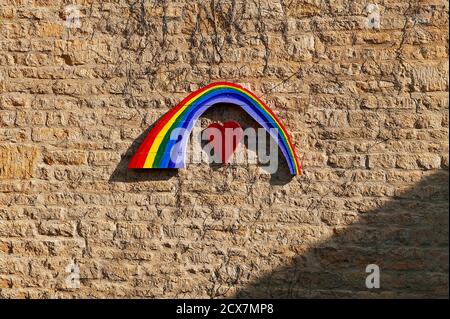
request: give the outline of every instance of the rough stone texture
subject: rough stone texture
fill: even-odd
[[[112,1],[0,0],[0,298],[93,297],[355,297],[383,298],[412,297],[448,297],[448,0],[379,0],[380,27],[368,22],[367,1],[340,0],[270,1],[168,1],[118,0]],[[181,171],[127,171],[126,165],[148,129],[157,119],[192,91],[217,79],[241,83],[265,100],[287,127],[304,165],[304,175],[289,179],[285,167],[273,175],[260,175],[257,165],[216,167],[193,165]],[[381,267],[381,289],[365,288],[365,266],[374,263]],[[246,122],[245,114],[221,108],[205,114],[205,121],[237,119]],[[67,29],[65,4],[78,3],[81,15],[81,28]],[[80,288],[67,286],[71,261],[80,269]]]
[[[38,148],[24,145],[0,145],[0,179],[27,179],[33,177],[33,173],[35,169],[38,152]]]

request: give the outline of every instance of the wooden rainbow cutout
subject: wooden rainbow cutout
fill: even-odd
[[[286,159],[292,175],[301,174],[301,168],[293,146],[286,129],[272,111],[254,94],[241,86],[228,82],[216,82],[202,88],[192,93],[162,117],[150,131],[132,159],[129,164],[128,168],[185,168],[185,156],[190,133],[199,117],[210,107],[218,103],[228,103],[240,106],[243,109],[263,127],[267,130],[280,147]],[[184,134],[180,142],[170,138],[175,129],[185,129],[189,134]],[[174,153],[179,155],[171,158]],[[178,158],[174,163],[172,158]]]

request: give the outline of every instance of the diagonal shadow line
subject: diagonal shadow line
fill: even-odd
[[[406,191],[398,192],[392,200],[376,209],[361,212],[361,219],[342,230],[336,229],[332,237],[311,247],[305,253],[299,254],[289,263],[276,269],[261,277],[255,279],[237,291],[234,298],[417,298],[448,298],[448,263],[449,181],[448,170],[440,170],[424,178],[414,186]],[[381,280],[380,289],[366,289],[365,284],[366,274],[365,269],[368,264],[377,264],[380,268]],[[352,210],[359,207],[348,207]]]

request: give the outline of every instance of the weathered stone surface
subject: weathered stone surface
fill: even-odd
[[[49,165],[53,165],[57,164],[64,165],[78,165],[85,164],[87,156],[85,151],[52,151],[44,154],[43,159],[44,162]]]
[[[190,0],[164,0],[70,1],[37,1],[2,0],[0,8],[0,298],[149,297],[154,298],[288,297],[313,298],[399,298],[448,297],[448,125],[448,1],[378,1],[375,7],[366,1]],[[183,170],[127,170],[127,166],[148,128],[191,92],[215,80],[240,83],[265,101],[288,129],[305,174],[291,178],[283,160],[276,174],[262,174],[257,164],[218,166],[191,164]],[[236,120],[244,127],[253,127],[256,123],[240,108],[220,106],[210,110],[201,117],[202,128],[213,122]],[[381,267],[381,288],[368,290],[365,285],[365,266],[374,263]],[[79,267],[81,280],[79,288],[66,286],[73,265]],[[379,10],[379,21],[373,21],[374,8]]]
[[[43,235],[52,236],[60,236],[71,237],[73,234],[75,229],[73,224],[69,222],[49,221],[44,221],[39,224],[38,229],[39,234]]]

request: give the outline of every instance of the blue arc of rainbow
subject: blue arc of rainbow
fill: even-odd
[[[180,168],[185,167],[185,161],[186,147],[189,135],[197,119],[210,107],[219,103],[229,103],[239,106],[243,109],[264,128],[266,129],[279,146],[286,160],[292,175],[301,174],[301,168],[292,143],[286,129],[269,107],[250,91],[236,84],[228,82],[215,82],[192,93],[162,117],[150,131],[129,163],[129,168]],[[184,129],[188,134],[184,134],[181,142],[170,137],[179,129]]]

